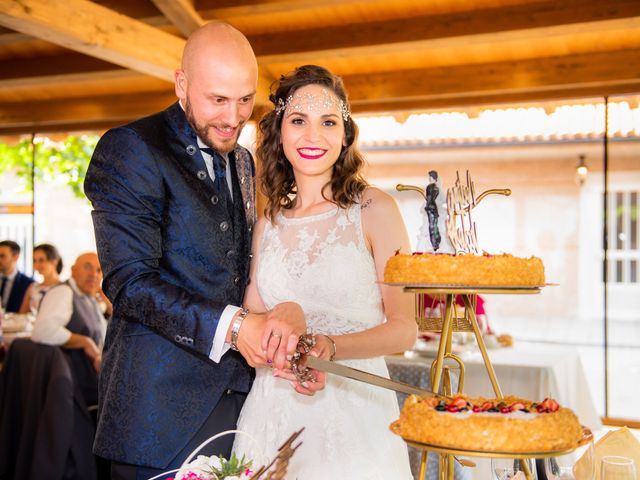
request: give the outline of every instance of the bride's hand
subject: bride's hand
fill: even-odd
[[[298,393],[305,395],[312,396],[317,392],[325,388],[326,384],[326,373],[312,368],[311,371],[316,381],[314,382],[309,381],[309,382],[300,383],[292,371],[293,370],[287,368],[283,369],[277,369],[273,368],[273,376],[287,380]]]
[[[316,356],[324,360],[333,360],[332,356],[335,354],[334,347],[334,343],[324,334],[316,334],[315,337],[316,343],[310,352],[314,352]]]

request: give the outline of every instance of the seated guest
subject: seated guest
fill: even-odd
[[[31,277],[26,276],[17,270],[17,263],[21,250],[20,246],[16,242],[9,240],[0,241],[0,295],[1,305],[5,312],[18,312],[23,302],[26,293],[29,287],[34,281]]]
[[[32,283],[28,289],[20,309],[20,313],[26,313],[30,312],[36,314],[40,303],[45,293],[53,286],[57,285],[60,281],[59,275],[62,270],[62,260],[58,251],[53,245],[47,244],[40,244],[34,248],[33,255],[33,264],[34,268],[43,278],[42,283]]]
[[[51,288],[44,297],[40,305],[31,337],[34,342],[61,346],[70,358],[75,380],[80,384],[83,395],[88,405],[97,404],[97,376],[101,362],[101,350],[106,330],[106,322],[96,296],[100,290],[102,279],[102,272],[97,255],[93,253],[86,253],[79,256],[71,268],[71,278],[67,281]]]

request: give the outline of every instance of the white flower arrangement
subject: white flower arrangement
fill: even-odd
[[[238,459],[234,453],[229,460],[216,456],[208,456],[200,455],[194,460],[187,464],[183,465],[176,475],[175,480],[248,480],[252,477],[253,473],[250,467],[252,462],[244,457]]]
[[[252,461],[243,456],[239,459],[233,452],[229,460],[222,457],[199,455],[194,459],[197,453],[208,444],[222,436],[230,434],[241,434],[246,435],[253,440],[253,437],[244,432],[236,430],[229,430],[217,434],[207,440],[200,445],[192,452],[179,469],[168,471],[153,477],[147,480],[156,480],[173,472],[177,472],[175,478],[167,478],[167,480],[249,480],[255,475],[251,469]]]

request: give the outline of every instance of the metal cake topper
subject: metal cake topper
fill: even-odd
[[[476,225],[472,218],[472,210],[487,196],[492,194],[511,195],[511,189],[492,189],[485,191],[476,197],[473,180],[467,169],[466,176],[466,186],[461,182],[459,172],[456,172],[456,180],[453,187],[447,189],[446,198],[447,212],[445,222],[447,237],[456,255],[465,254],[478,254],[482,253],[478,245]],[[438,226],[439,215],[436,209],[437,205],[435,200],[439,195],[439,185],[435,184],[440,182],[437,173],[433,170],[428,173],[430,178],[426,189],[411,185],[398,184],[395,188],[399,191],[413,190],[419,192],[425,199],[425,205],[424,209],[428,218],[428,233],[430,242],[435,253],[440,248],[441,238]],[[425,236],[424,227],[421,231],[421,236]]]

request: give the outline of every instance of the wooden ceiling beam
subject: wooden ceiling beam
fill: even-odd
[[[483,35],[514,37],[514,33],[562,26],[566,30],[568,26],[594,22],[604,22],[608,20],[635,19],[637,25],[640,15],[640,3],[636,0],[612,0],[605,2],[598,0],[569,0],[560,2],[554,1],[531,3],[478,10],[471,12],[460,12],[438,15],[425,15],[407,18],[326,27],[308,28],[303,31],[279,32],[248,36],[257,56],[273,56],[318,51],[364,47],[374,49],[384,45],[404,44],[435,41],[439,47],[451,44],[459,45],[462,39]]]
[[[174,99],[171,94],[154,93],[117,97],[105,97],[98,99],[72,99],[49,102],[40,102],[0,105],[0,136],[4,135],[27,134],[32,132],[41,133],[96,130],[101,131],[166,108]],[[426,111],[436,109],[449,109],[471,107],[507,105],[529,105],[539,101],[578,99],[592,99],[598,97],[631,94],[637,94],[640,90],[640,82],[634,84],[603,87],[577,87],[536,92],[524,92],[508,94],[482,94],[445,98],[431,98],[389,101],[354,105],[353,110],[355,114],[376,114]],[[258,106],[254,113],[254,120],[260,118],[267,109]],[[37,118],[24,111],[39,111]],[[66,114],[62,117],[58,114],[62,111]]]
[[[145,74],[169,81],[173,81],[175,69],[180,66],[185,40],[87,0],[66,0],[62,2],[52,2],[48,0],[0,0],[0,25],[34,36],[75,51]],[[268,88],[273,79],[261,72],[258,81],[258,102],[266,101]],[[64,17],[64,22],[57,21]]]
[[[49,0],[0,0],[0,25],[50,42],[121,66],[172,82],[175,69],[179,67],[185,40],[118,13],[88,0],[66,0],[62,2],[53,2]]]
[[[389,73],[350,75],[343,77],[349,93],[354,112],[385,112],[471,105],[589,97],[638,92],[640,88],[640,63],[634,60],[640,57],[640,50],[625,50],[589,55],[581,55],[480,65],[402,71]],[[33,130],[67,128],[74,124],[80,129],[90,128],[94,124],[119,124],[163,109],[176,99],[172,91],[162,92],[145,92],[129,95],[82,98],[27,103],[21,102],[0,104],[0,133],[27,132]],[[256,113],[263,111],[264,101],[257,104]]]
[[[68,52],[64,54],[39,57],[35,62],[33,58],[23,58],[0,60],[0,81],[8,79],[13,80],[27,79],[31,77],[42,77],[54,75],[62,76],[68,74],[76,75],[85,73],[89,74],[111,70],[124,70],[108,62],[79,53],[66,51]]]
[[[36,131],[59,131],[64,128],[83,129],[91,129],[95,125],[118,125],[163,109],[167,107],[177,100],[173,91],[129,95],[97,97],[91,98],[76,98],[60,99],[52,101],[4,103],[0,104],[0,134]]]
[[[640,81],[619,85],[613,84],[593,86],[585,85],[577,85],[565,88],[559,87],[547,90],[514,92],[480,92],[473,94],[455,96],[429,97],[410,99],[399,99],[375,101],[353,105],[353,112],[361,114],[379,115],[387,113],[391,114],[415,112],[422,112],[432,110],[448,110],[472,107],[476,108],[491,107],[502,105],[533,105],[537,102],[557,101],[566,102],[575,101],[579,103],[584,99],[602,98],[608,96],[637,94],[640,90]]]
[[[192,0],[152,0],[155,5],[177,28],[184,37],[188,37],[191,33],[205,23],[201,16],[195,9]]]
[[[549,91],[557,89],[568,90],[582,86],[596,87],[600,85],[604,90],[607,85],[637,84],[640,80],[640,49],[625,50],[504,62],[379,73],[342,76],[353,104],[379,103],[381,98],[394,102],[399,99],[452,98],[463,96],[498,95]]]

